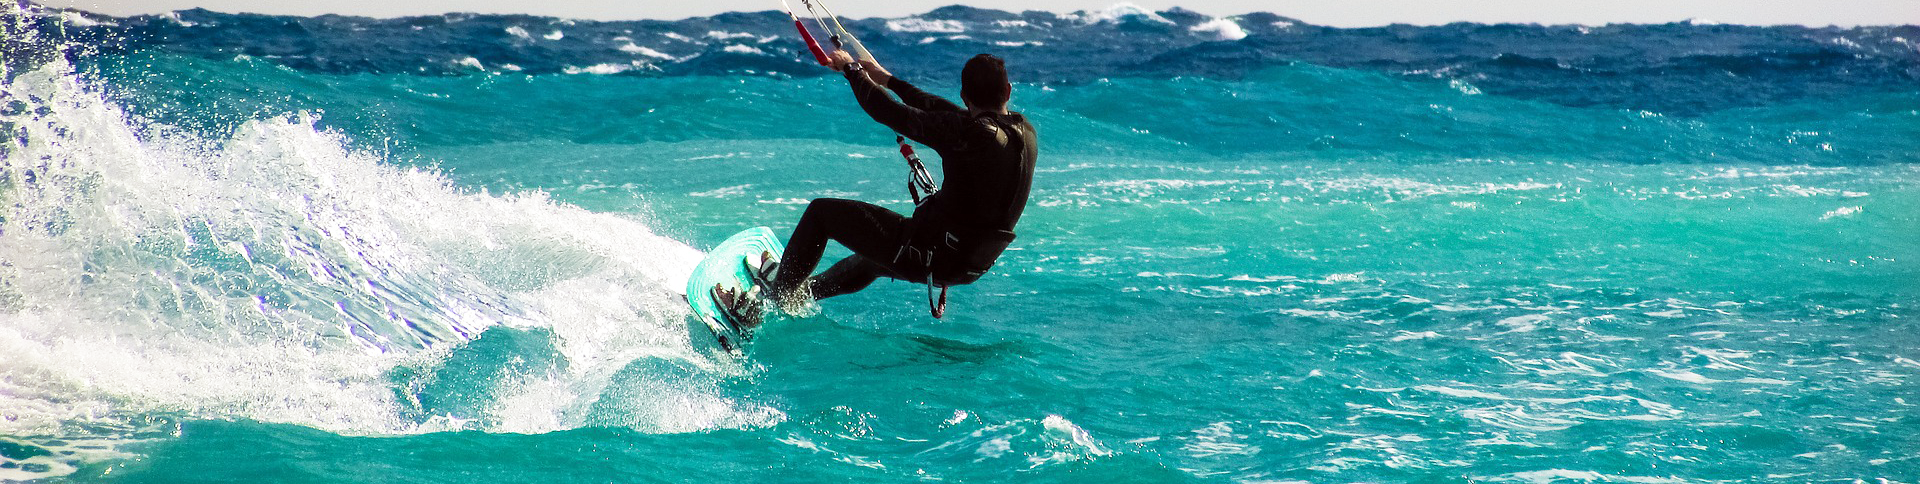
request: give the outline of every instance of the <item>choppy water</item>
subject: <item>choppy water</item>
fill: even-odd
[[[926,317],[921,287],[889,282],[824,304],[819,316],[771,321],[745,363],[713,358],[692,347],[676,287],[704,248],[751,224],[787,231],[810,197],[852,197],[909,209],[889,134],[860,118],[838,80],[747,77],[321,75],[261,63],[136,54],[10,74],[0,105],[10,140],[0,146],[0,478],[63,481],[571,482],[733,480],[1192,481],[1795,481],[1919,479],[1920,310],[1920,92],[1877,93],[1684,117],[1602,108],[1574,108],[1481,94],[1472,86],[1297,64],[1234,81],[1129,79],[1018,89],[1015,106],[1033,118],[1046,144],[1022,238],[990,277],[956,292],[946,321]]]

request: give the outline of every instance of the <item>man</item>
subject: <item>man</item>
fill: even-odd
[[[772,290],[767,293],[789,309],[811,300],[858,292],[879,277],[922,283],[942,288],[942,307],[945,287],[971,283],[984,275],[1014,238],[1013,229],[1027,204],[1038,146],[1033,128],[1021,114],[1005,109],[1012,93],[1002,59],[985,53],[968,60],[962,71],[962,107],[910,85],[872,61],[856,61],[845,52],[833,52],[830,67],[844,73],[860,106],[876,121],[940,153],[944,186],[917,206],[911,219],[874,204],[852,200],[825,198],[813,200],[802,215],[777,266],[763,263],[752,271]],[[750,311],[747,299],[729,293],[718,298],[731,315],[750,326],[758,323],[757,311]],[[810,277],[830,239],[855,252],[817,276]],[[900,97],[899,102],[886,94],[889,90]]]

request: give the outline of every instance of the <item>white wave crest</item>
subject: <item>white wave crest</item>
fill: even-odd
[[[647,47],[637,45],[629,41],[619,46],[616,49],[624,52],[648,56],[665,60],[672,60],[676,57]]]
[[[938,20],[909,17],[907,18],[888,20],[886,24],[888,29],[893,31],[919,33],[925,32],[938,33],[961,33],[967,31],[966,25],[956,20]]]
[[[585,67],[569,66],[563,68],[563,72],[567,74],[584,74],[607,75],[617,74],[638,69],[653,67],[649,64],[638,60],[624,64],[608,63],[589,66]]]
[[[1194,26],[1188,29],[1193,32],[1211,34],[1215,40],[1232,41],[1245,39],[1248,35],[1242,27],[1230,19],[1224,18],[1216,18]]]
[[[688,344],[680,289],[700,253],[630,218],[559,204],[536,192],[496,195],[459,188],[436,172],[391,164],[379,153],[359,150],[343,135],[317,128],[318,115],[299,113],[244,122],[230,135],[212,138],[129,117],[65,65],[48,65],[0,84],[0,105],[24,103],[34,108],[17,118],[19,134],[0,142],[7,161],[0,169],[0,335],[0,435],[62,435],[74,428],[130,428],[153,415],[289,423],[349,434],[393,434],[469,428],[533,433],[609,423],[656,431],[687,431],[719,425],[759,425],[783,418],[773,409],[735,401],[710,384],[666,384],[613,408],[624,420],[606,420],[577,410],[604,399],[612,377],[638,361],[674,361],[695,374],[736,371],[717,367]],[[434,367],[479,336],[503,328],[529,328],[552,349],[537,356],[563,362],[542,373],[487,379],[498,398],[452,415],[408,413],[407,388],[395,388],[394,370]]]
[[[1130,2],[1120,2],[1100,10],[1092,11],[1081,11],[1058,15],[1063,20],[1075,21],[1086,24],[1107,23],[1116,23],[1131,18],[1156,23],[1172,25],[1174,22],[1150,10]]]

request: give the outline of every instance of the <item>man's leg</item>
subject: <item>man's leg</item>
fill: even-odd
[[[838,262],[825,271],[809,279],[807,283],[811,293],[816,300],[857,292],[865,288],[880,277],[903,278],[885,267],[859,254],[855,254]]]
[[[854,200],[824,198],[813,200],[806,209],[788,241],[774,282],[776,298],[783,298],[806,289],[806,280],[819,263],[828,240],[836,241],[858,254],[831,269],[823,277],[835,287],[818,287],[819,291],[801,295],[823,298],[857,291],[888,271],[874,259],[884,260],[897,250],[907,227],[908,218],[883,207]]]

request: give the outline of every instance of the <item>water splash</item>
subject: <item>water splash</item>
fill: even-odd
[[[671,361],[712,376],[741,371],[708,361],[689,345],[678,288],[700,253],[626,216],[588,212],[534,192],[499,195],[458,189],[437,172],[395,167],[379,153],[357,150],[343,135],[315,127],[320,114],[307,112],[246,121],[227,139],[209,139],[127,114],[65,63],[54,62],[9,77],[0,88],[0,123],[8,131],[0,155],[0,409],[0,435],[133,437],[144,419],[240,419],[292,423],[353,435],[464,429],[540,432],[582,426],[610,380],[637,361]],[[714,385],[669,385],[670,398],[628,401],[625,411],[652,405],[656,421],[624,421],[635,428],[678,431],[779,421],[778,411],[733,401]],[[525,328],[550,365],[498,364],[465,374],[448,369],[483,335],[500,328]],[[466,406],[422,407],[435,388],[488,387],[489,400]],[[683,410],[710,415],[691,424],[678,416]]]

